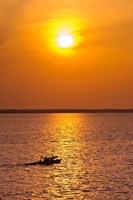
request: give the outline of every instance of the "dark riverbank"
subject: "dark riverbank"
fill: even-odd
[[[2,109],[1,108],[0,113],[133,113],[133,109]]]

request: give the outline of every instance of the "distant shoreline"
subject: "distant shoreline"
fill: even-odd
[[[13,113],[28,113],[26,114],[30,113],[28,114],[33,113],[133,113],[133,109],[1,109],[0,112],[1,115],[3,113],[4,114],[8,113],[6,114]]]

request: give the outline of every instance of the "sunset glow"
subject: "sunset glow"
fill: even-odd
[[[97,200],[112,199],[117,200],[132,199],[133,195],[132,189],[133,185],[132,170],[133,162],[132,158],[133,116],[133,0],[22,0],[0,0],[0,147],[1,151],[0,156],[0,186],[2,186],[0,194],[0,200],[29,199],[35,200],[44,199],[58,199],[62,200],[69,199],[86,199]]]
[[[133,80],[132,76],[133,72],[133,42],[132,38],[133,28],[133,1],[129,0],[113,1],[105,0],[75,1],[57,1],[53,0],[47,1],[35,1],[5,0],[0,2],[0,65],[1,69],[0,74],[0,108],[133,108],[133,94],[130,92],[133,91]]]

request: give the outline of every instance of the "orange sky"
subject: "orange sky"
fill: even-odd
[[[7,108],[133,108],[133,17],[133,1],[131,0],[49,0],[48,2],[43,0],[5,0],[0,3],[0,109]],[[69,31],[75,39],[75,43],[71,48],[65,49],[60,48],[55,42],[59,33],[65,30]]]

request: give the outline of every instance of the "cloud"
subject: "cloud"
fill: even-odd
[[[99,27],[91,28],[87,28],[83,30],[82,30],[78,33],[82,36],[83,40],[83,42],[76,48],[86,48],[91,47],[89,48],[96,47],[107,47],[130,48],[132,47],[133,49],[133,42],[132,38],[133,32],[133,17],[131,17],[131,18],[119,21],[118,22]]]
[[[20,20],[23,15],[23,13],[25,9],[30,3],[32,1],[28,0],[14,0],[8,1],[10,0],[5,0],[4,2],[0,4],[0,11],[1,15],[0,22],[1,20],[0,29],[0,45],[2,45],[14,32]]]

